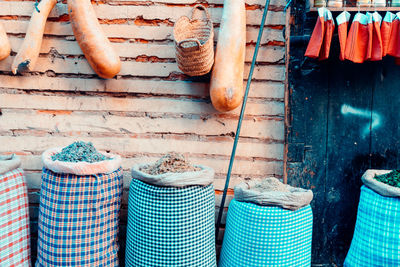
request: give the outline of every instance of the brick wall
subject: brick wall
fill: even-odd
[[[209,77],[189,78],[180,72],[175,62],[172,32],[174,23],[181,15],[189,15],[191,8],[195,3],[200,2],[207,6],[214,24],[217,38],[222,9],[223,0],[196,1],[192,0],[104,0],[93,4],[103,29],[122,59],[122,69],[118,76],[109,80],[99,79],[91,69],[74,39],[70,24],[65,1],[57,4],[46,25],[45,34],[35,71],[21,76],[12,76],[10,65],[23,39],[33,8],[34,1],[0,1],[0,22],[4,24],[12,45],[12,55],[0,63],[0,153],[16,153],[22,156],[29,188],[34,254],[37,235],[37,224],[41,163],[40,154],[48,147],[67,145],[76,140],[92,141],[98,149],[117,153],[123,157],[124,177],[124,205],[122,215],[121,237],[124,241],[126,221],[127,188],[131,179],[129,169],[134,163],[154,161],[165,153],[171,151],[185,153],[193,163],[208,165],[216,170],[215,182],[218,207],[226,173],[239,111],[224,114],[216,112],[210,103],[208,88]],[[284,126],[284,112],[285,48],[283,32],[286,14],[282,12],[285,0],[272,0],[253,81],[232,177],[231,188],[246,177],[283,176]],[[247,41],[245,78],[249,69],[263,10],[264,0],[247,0]]]

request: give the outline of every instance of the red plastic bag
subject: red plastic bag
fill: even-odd
[[[318,58],[320,54],[321,48],[324,40],[325,32],[325,20],[326,8],[323,7],[318,9],[318,18],[315,26],[305,53],[305,56],[312,58]]]
[[[348,37],[346,42],[345,57],[346,59],[351,61],[355,63],[363,63],[367,52],[368,42],[368,18],[365,14],[357,13],[354,19],[350,29]]]
[[[393,56],[397,58],[400,58],[400,38],[399,33],[400,35],[400,20],[399,15],[400,17],[400,12],[399,12],[397,13],[396,14],[396,18],[393,20],[392,25],[392,29],[389,42],[387,54]]]
[[[386,56],[387,54],[390,38],[392,30],[392,23],[396,16],[392,13],[391,12],[387,12],[382,22],[381,28],[382,46],[382,57]]]
[[[329,58],[330,49],[331,43],[332,38],[335,27],[335,24],[333,19],[332,14],[328,9],[326,9],[325,14],[325,33],[324,38],[319,57],[319,60],[325,60]]]
[[[340,47],[340,55],[339,57],[341,61],[345,60],[345,49],[347,37],[348,26],[350,18],[350,13],[346,11],[343,11],[342,13],[338,15],[336,19],[338,26],[338,32]]]
[[[370,13],[370,14],[368,26],[369,34],[369,38],[366,61],[367,60],[376,61],[382,60],[382,39],[381,35],[380,26],[382,19],[378,12]]]

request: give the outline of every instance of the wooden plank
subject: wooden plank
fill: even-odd
[[[360,187],[362,183],[360,179],[365,170],[369,168],[370,154],[370,133],[372,93],[376,77],[376,65],[372,63],[356,64],[345,62],[338,67],[339,60],[332,60],[329,73],[330,91],[328,122],[327,171],[326,182],[325,231],[328,235],[323,255],[332,257],[335,262],[341,262],[348,250],[351,240],[354,228],[357,211],[357,205],[359,198]]]
[[[400,145],[400,130],[398,126],[398,111],[400,104],[400,100],[398,96],[399,80],[400,69],[394,63],[391,58],[386,58],[383,63],[376,66],[376,86],[373,93],[373,105],[371,127],[372,131],[371,142],[371,168],[376,169],[400,169],[400,157],[399,153]]]
[[[214,117],[204,120],[197,117],[191,118],[173,118],[163,117],[159,118],[139,117],[131,117],[111,115],[101,111],[96,113],[75,112],[70,114],[61,114],[57,115],[40,112],[33,112],[30,110],[12,110],[2,109],[2,114],[0,118],[0,127],[3,131],[18,130],[30,130],[41,131],[49,133],[68,133],[73,132],[126,134],[127,133],[157,133],[161,134],[165,133],[184,134],[212,136],[220,136],[229,135],[236,130],[237,119],[228,119],[222,120]],[[269,139],[278,140],[283,142],[283,121],[256,119],[250,118],[243,121],[243,130],[240,135],[243,137]]]
[[[200,140],[196,138],[192,140],[189,138],[183,139],[173,136],[169,138],[163,137],[144,138],[133,135],[127,135],[126,137],[112,138],[112,136],[100,137],[70,136],[23,136],[23,138],[19,136],[0,136],[0,143],[9,145],[0,147],[0,152],[15,152],[20,151],[40,153],[50,147],[63,147],[72,143],[78,138],[83,141],[91,142],[100,150],[120,151],[126,153],[133,153],[137,154],[144,153],[151,153],[164,154],[173,151],[180,153],[188,153],[188,148],[190,148],[190,154],[200,154],[216,156],[229,156],[231,153],[233,138],[226,140]],[[256,142],[242,139],[238,146],[237,157],[260,158],[274,160],[283,160],[283,149],[281,144],[272,143]]]
[[[95,73],[85,59],[75,58],[76,59],[67,58],[63,59],[61,58],[39,57],[35,66],[35,71],[42,72],[52,71],[56,73],[71,74],[82,74],[95,75]],[[117,74],[124,76],[124,75],[146,77],[146,76],[153,77],[167,77],[172,73],[182,73],[179,69],[176,63],[156,63],[146,62],[126,61],[122,61],[121,71]],[[285,80],[285,67],[280,65],[257,65],[254,70],[254,79],[264,80],[281,81]],[[10,71],[10,67],[14,58],[13,56],[10,56],[0,62],[0,71]],[[248,62],[245,66],[245,70],[244,77],[247,77],[251,65]]]
[[[374,11],[383,12],[390,11],[395,13],[399,11],[400,11],[400,7],[359,7],[361,8],[355,7],[348,7],[344,8],[344,7],[339,8],[329,7],[329,10],[332,12],[341,12],[345,10],[351,12],[359,11],[360,12],[376,12]],[[315,7],[311,7],[313,8],[310,8],[310,12],[317,12],[319,8]]]
[[[155,3],[156,4],[160,3],[167,4],[190,4],[192,5],[198,3],[198,0],[146,0],[136,0],[135,2]],[[247,0],[244,2],[248,5],[259,5],[263,7],[265,5],[265,1],[263,0]],[[212,4],[223,5],[224,1],[225,0],[205,0],[207,1],[202,1],[202,3]],[[281,6],[285,6],[286,2],[283,0],[272,0],[269,5]],[[133,1],[129,0],[108,0],[107,3],[111,4],[115,3],[117,4],[126,2],[130,3]]]
[[[214,109],[211,104],[204,100],[192,99],[176,99],[156,97],[146,98],[133,98],[77,96],[64,96],[30,95],[29,98],[22,94],[0,94],[0,106],[3,108],[29,109],[42,110],[93,111],[110,111],[133,112],[141,112],[165,114],[166,113],[187,115],[192,114],[204,115],[221,114]],[[249,100],[246,115],[256,115],[283,116],[284,110],[283,102]],[[239,110],[237,109],[229,114],[238,114]]]
[[[208,97],[208,83],[177,81],[161,81],[134,79],[111,79],[105,80],[81,78],[47,77],[46,75],[24,76],[16,76],[0,75],[1,84],[0,88],[18,88],[26,90],[41,90],[64,91],[102,92],[113,93],[135,93],[165,95],[189,95],[201,97]],[[274,82],[261,82],[253,81],[250,93],[250,98],[258,98],[283,99],[284,87],[284,83]]]
[[[234,167],[232,170],[233,175],[245,175],[249,177],[254,176],[277,174],[281,173],[282,161],[274,161],[252,160],[238,159],[235,163]],[[229,163],[229,159],[213,158],[190,156],[189,159],[193,164],[208,166],[214,169],[218,175],[225,174],[227,171]],[[161,155],[158,158],[153,155],[139,155],[136,157],[122,157],[122,166],[125,171],[129,172],[134,164],[153,163],[159,159]],[[26,171],[41,171],[43,166],[42,164],[41,155],[26,155],[21,157],[22,163],[21,167]]]
[[[28,188],[33,189],[40,189],[41,181],[41,172],[33,172],[29,171],[25,172],[26,181],[27,181]],[[222,176],[216,176],[215,180],[214,181],[214,188],[217,190],[223,190],[224,186],[224,175],[220,175]],[[232,176],[231,181],[229,188],[229,189],[233,189],[235,185],[236,185],[246,180],[244,179],[246,178],[237,176]],[[124,171],[123,184],[126,189],[128,188],[132,179],[132,177],[129,171]],[[257,177],[253,175],[252,177]],[[272,176],[273,174],[269,175]]]
[[[202,82],[172,81],[168,81],[141,79],[107,79],[107,80],[91,78],[57,77],[48,77],[47,75],[21,76],[0,75],[1,84],[0,88],[10,88],[30,90],[69,91],[119,93],[133,93],[163,95],[175,95],[179,96],[183,95],[201,97],[209,97],[209,84]],[[284,93],[284,84],[280,82],[268,82],[252,81],[249,97],[253,98],[283,99]]]
[[[328,110],[328,99],[329,95],[328,90],[329,86],[327,76],[329,73],[325,65],[320,66],[320,64],[302,65],[299,61],[292,66],[291,86],[289,89],[291,93],[290,98],[290,109],[288,135],[287,165],[288,183],[292,185],[313,190],[314,198],[311,204],[312,205],[315,221],[314,225],[313,246],[313,258],[324,252],[325,239],[320,237],[325,233],[323,229],[324,225],[323,221],[325,202],[326,160],[326,134],[328,125],[326,114]],[[291,48],[292,57],[298,57],[305,52],[297,48]]]
[[[149,26],[132,24],[126,24],[101,24],[102,29],[106,35],[111,38],[140,39],[151,41],[173,41],[173,27],[166,25]],[[46,21],[44,34],[54,36],[63,36],[72,37],[73,35],[72,29],[69,22],[58,22]],[[14,34],[24,35],[28,26],[29,20],[18,20],[2,19],[0,21],[4,26],[7,33]],[[273,41],[284,42],[284,39],[282,34],[282,30],[267,27],[264,28],[263,37],[260,44],[266,44]],[[246,39],[247,43],[256,43],[259,27],[257,26],[248,26],[246,30]],[[217,25],[214,29],[215,40],[218,39],[219,28]]]
[[[131,43],[127,42],[125,43],[113,43],[113,46],[120,57],[131,58],[135,58],[142,55],[157,57],[163,59],[175,59],[175,47],[173,43],[163,44],[153,44]],[[40,53],[45,54],[56,51],[58,56],[68,55],[83,56],[83,54],[77,42],[51,38],[44,38],[41,46]],[[285,55],[285,51],[284,47],[263,46],[265,47],[260,47],[258,58],[258,62],[275,63],[283,63]],[[13,51],[17,52],[24,38],[10,37],[11,46]],[[253,45],[246,46],[246,56],[245,58],[246,62],[251,62],[254,49]]]
[[[138,6],[134,5],[130,6],[126,5],[118,5],[118,6],[103,4],[96,5],[93,5],[96,14],[99,19],[106,19],[110,20],[121,19],[130,19],[140,17],[147,20],[153,20],[157,19],[162,20],[167,20],[173,23],[182,16],[190,14],[192,7],[186,6]],[[7,1],[5,2],[0,2],[0,16],[31,16],[33,9],[34,2],[18,1]],[[263,11],[260,9],[256,9],[254,10],[246,10],[246,23],[249,25],[259,25]],[[276,12],[270,11],[266,23],[268,25],[285,25],[285,17],[283,12]],[[56,18],[68,14],[66,4],[58,3],[48,16],[51,18]],[[208,8],[212,21],[216,23],[220,21],[222,14],[222,8]]]

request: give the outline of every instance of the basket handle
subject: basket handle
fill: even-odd
[[[194,20],[195,18],[195,16],[197,12],[197,10],[199,10],[203,11],[206,15],[207,20],[210,21],[210,15],[206,8],[203,5],[197,4],[192,10],[191,20]]]
[[[198,48],[200,48],[201,44],[199,40],[196,38],[189,38],[184,40],[183,40],[179,42],[178,41],[178,46],[182,48],[183,48],[182,45],[184,43],[190,42],[194,42],[196,43]]]

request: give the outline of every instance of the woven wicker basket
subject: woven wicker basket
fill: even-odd
[[[174,27],[174,34],[176,53],[176,57],[179,69],[189,76],[199,76],[207,74],[212,68],[214,61],[214,45],[213,41],[214,37],[213,26],[210,16],[204,6],[200,5],[196,5],[193,9],[191,18],[184,16],[178,19]],[[199,13],[205,13],[202,15]]]

